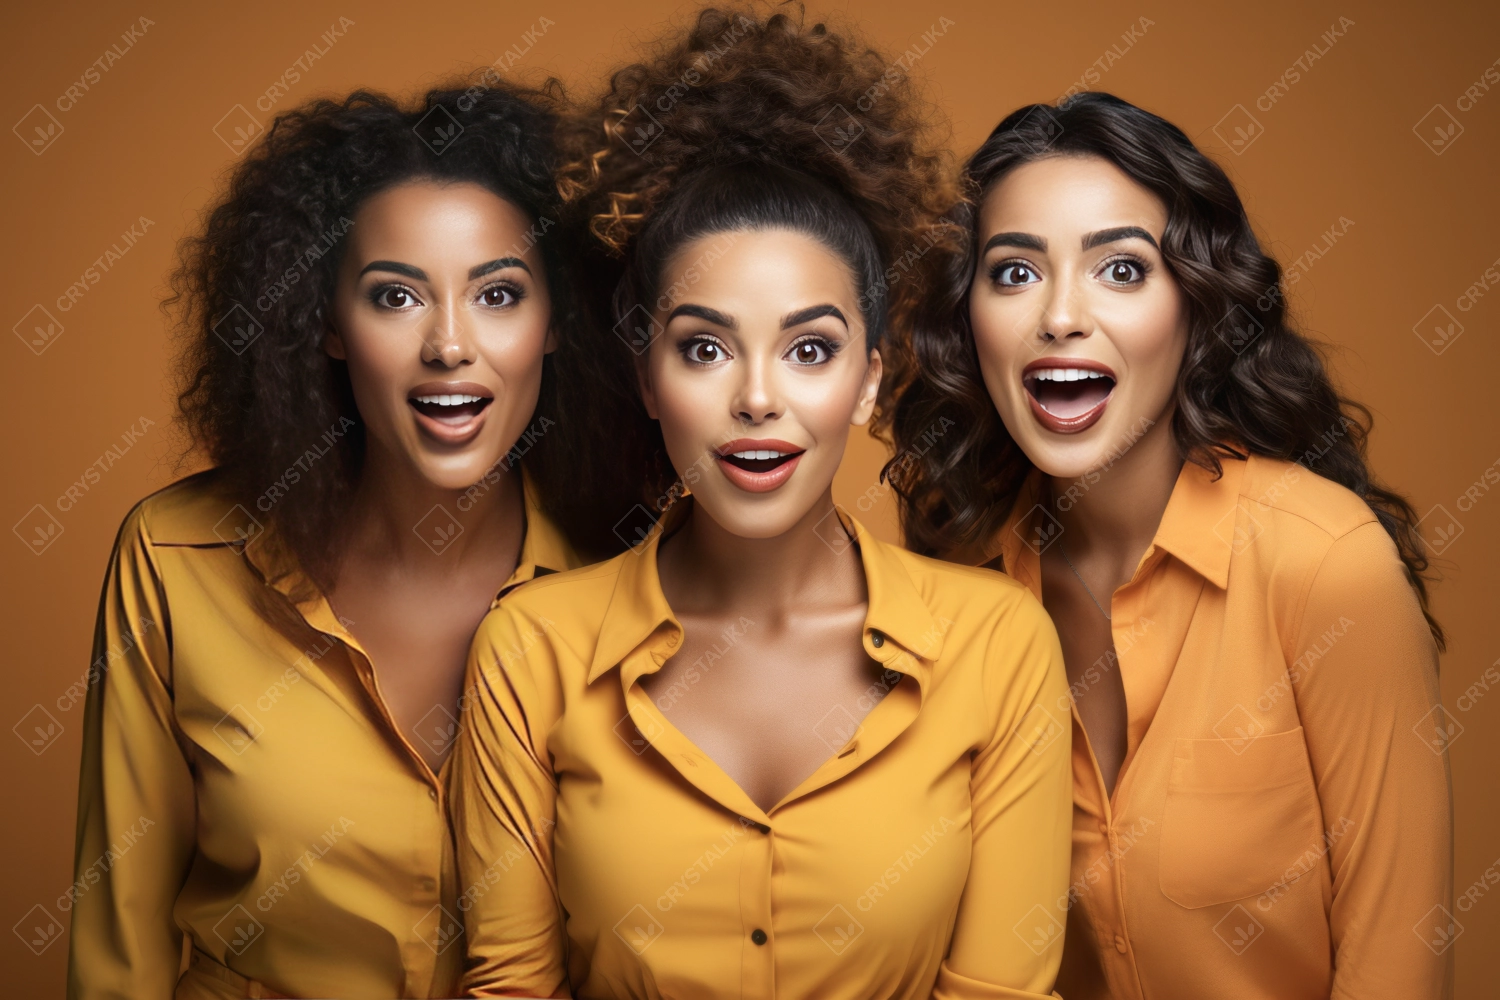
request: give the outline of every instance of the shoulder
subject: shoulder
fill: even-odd
[[[515,630],[557,632],[568,635],[597,635],[617,584],[625,559],[638,558],[634,553],[627,552],[606,561],[575,569],[539,576],[516,587],[505,595],[483,620],[479,632],[480,637],[497,638],[502,632]]]
[[[902,572],[915,593],[944,631],[964,635],[966,639],[976,639],[999,628],[1026,631],[1053,632],[1052,623],[1041,604],[1024,584],[1001,572],[920,555],[890,543],[875,541],[880,557],[885,564]]]
[[[1256,512],[1266,512],[1279,521],[1285,530],[1302,532],[1332,541],[1347,535],[1362,525],[1377,521],[1373,511],[1363,499],[1349,489],[1294,462],[1252,455],[1246,464],[1240,492]]]
[[[237,540],[230,522],[260,530],[255,515],[236,503],[226,491],[222,476],[217,469],[211,469],[182,479],[144,498],[127,515],[121,527],[121,541],[136,536],[149,545],[218,546]]]

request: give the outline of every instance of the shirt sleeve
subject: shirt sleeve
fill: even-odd
[[[1446,996],[1451,986],[1451,933],[1443,907],[1452,907],[1452,813],[1447,744],[1451,739],[1440,704],[1436,647],[1388,534],[1372,521],[1335,540],[1312,580],[1288,663],[1322,808],[1334,888],[1330,917],[1335,973],[1332,997],[1413,999]]]
[[[465,924],[468,953],[463,985],[468,996],[570,997],[567,975],[565,931],[556,883],[553,850],[557,785],[545,742],[562,709],[555,660],[544,632],[504,603],[486,617],[477,633],[469,659],[459,734],[450,776],[450,806],[460,881],[458,904]]]
[[[122,526],[106,578],[97,623],[85,710],[73,884],[64,895],[72,912],[67,994],[71,1000],[169,1000],[173,995],[181,963],[182,933],[173,920],[174,904],[191,862],[195,838],[195,794],[192,776],[176,735],[172,700],[168,608],[139,509]]]
[[[1061,647],[1050,618],[1030,593],[1025,595],[992,633],[985,655],[983,702],[994,721],[993,736],[973,757],[971,784],[973,846],[969,872],[948,954],[940,968],[933,994],[934,1000],[990,1000],[1049,996],[1061,962],[1064,929],[1057,901],[1066,897],[1071,856],[1072,789],[1070,763],[1070,712]]]

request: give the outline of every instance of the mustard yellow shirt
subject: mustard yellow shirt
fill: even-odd
[[[428,717],[412,732],[399,732],[384,705],[368,655],[296,567],[271,558],[258,526],[266,517],[221,496],[211,472],[184,480],[144,500],[123,522],[104,587],[85,717],[74,886],[66,893],[72,920],[68,996],[80,1000],[254,996],[421,997],[454,995],[462,961],[454,868],[441,782],[413,748],[417,740],[450,740],[452,718]],[[542,511],[527,483],[527,533],[511,585],[578,562]],[[179,985],[184,933],[191,939],[194,962]]]
[[[857,727],[828,719],[829,758],[770,811],[762,811],[718,766],[670,723],[639,684],[679,649],[684,632],[662,593],[657,570],[657,538],[596,567],[536,580],[509,595],[483,620],[471,655],[464,718],[448,779],[470,959],[462,984],[476,995],[597,998],[728,997],[889,998],[1046,996],[1060,964],[1063,929],[1050,904],[1067,890],[1071,807],[1066,680],[1056,632],[1038,600],[1001,574],[929,560],[877,540],[853,523],[868,587],[863,649],[886,669],[865,697],[875,706]]]

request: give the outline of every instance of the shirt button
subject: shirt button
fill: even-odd
[[[885,638],[881,632],[877,631],[872,631],[871,636],[872,645],[878,648],[883,646]]]
[[[764,945],[767,940],[767,936],[763,929],[755,929],[751,935],[751,939],[755,945],[760,946]]]
[[[434,801],[436,801],[438,797],[437,791],[433,788],[429,788],[429,798]]]
[[[1115,940],[1115,946],[1118,951],[1123,954],[1128,951],[1127,943],[1123,936],[1119,935],[1116,935]]]

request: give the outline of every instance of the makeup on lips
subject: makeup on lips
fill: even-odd
[[[1115,373],[1110,367],[1099,362],[1078,358],[1052,357],[1032,361],[1022,370],[1022,382],[1032,414],[1043,427],[1056,433],[1068,434],[1081,432],[1096,423],[1104,413],[1117,381]]]
[[[445,444],[456,445],[466,444],[478,434],[483,425],[489,405],[494,399],[494,393],[484,386],[470,382],[434,382],[422,383],[409,391],[407,401],[416,416],[418,426],[425,434]]]
[[[778,439],[753,439],[743,438],[728,442],[714,451],[720,469],[733,484],[749,492],[761,493],[775,490],[789,480],[805,450]]]

